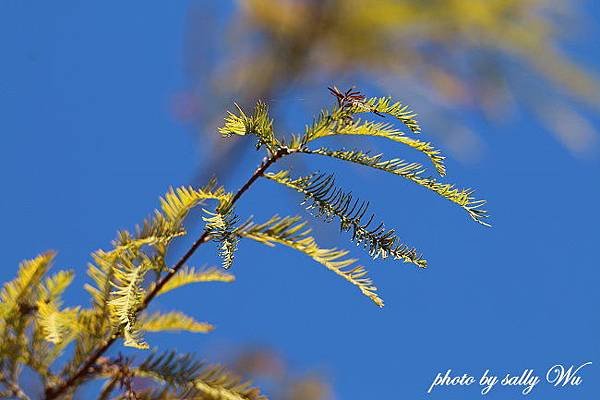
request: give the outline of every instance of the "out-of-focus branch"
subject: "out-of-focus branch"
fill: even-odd
[[[190,22],[192,35],[203,39],[188,38],[188,58],[196,60],[188,69],[191,90],[198,99],[212,99],[201,106],[198,118],[203,142],[213,144],[199,170],[216,171],[219,177],[227,176],[226,160],[241,155],[248,147],[235,143],[232,147],[215,144],[212,127],[205,124],[216,119],[232,98],[241,99],[240,104],[245,107],[256,100],[287,99],[283,89],[321,87],[348,77],[358,83],[367,78],[371,82],[379,82],[389,88],[391,84],[402,85],[403,93],[425,113],[430,109],[445,109],[444,118],[453,117],[455,129],[444,129],[444,135],[450,135],[449,143],[461,143],[465,141],[451,139],[454,134],[459,138],[471,129],[463,117],[465,108],[483,112],[492,122],[508,120],[514,102],[531,103],[531,90],[544,91],[542,98],[557,100],[544,108],[565,108],[565,94],[597,109],[600,103],[598,78],[558,49],[568,27],[581,26],[582,17],[574,4],[544,0],[466,2],[459,0],[422,2],[386,0],[373,4],[356,0],[297,1],[285,0],[250,0],[240,3],[226,16],[221,35],[206,35],[201,26],[215,27],[202,22],[209,19],[204,11],[192,9]],[[579,141],[591,138],[589,134],[554,132],[560,124],[544,122],[544,114],[537,115],[571,152],[578,153],[592,147]],[[201,63],[196,56],[207,45],[206,38],[215,38],[208,47],[215,50],[215,57],[205,57]],[[575,108],[569,107],[568,120],[586,121]],[[536,87],[522,84],[522,77],[542,83]],[[464,154],[465,149],[459,148],[454,155]],[[591,125],[586,122],[582,124],[588,132]],[[430,125],[435,126],[437,121],[430,119]]]

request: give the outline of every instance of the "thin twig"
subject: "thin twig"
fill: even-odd
[[[62,395],[67,390],[90,372],[97,361],[112,345],[119,337],[118,333],[113,333],[109,339],[92,354],[77,372],[59,386],[46,388],[45,395],[47,400],[55,399]],[[182,268],[188,260],[202,244],[210,240],[210,235],[206,230],[202,234],[176,263],[173,267],[154,287],[147,295],[138,312],[143,311],[160,291],[167,282]],[[263,160],[259,166],[245,183],[234,195],[231,200],[230,204],[233,205],[270,166],[282,157],[291,153],[288,148],[283,148]]]
[[[5,394],[8,397],[12,397],[16,398],[20,400],[30,400],[30,398],[21,388],[16,381],[11,380],[6,378],[2,375],[0,378],[0,382],[6,385],[7,391],[0,393],[0,397],[4,397]]]

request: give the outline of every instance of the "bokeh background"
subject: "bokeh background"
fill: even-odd
[[[163,3],[0,1],[0,141],[2,281],[13,277],[19,261],[48,249],[59,250],[58,267],[74,268],[78,277],[67,298],[69,305],[82,301],[89,252],[107,246],[118,228],[130,228],[150,213],[169,186],[199,183],[214,173],[233,191],[261,158],[246,140],[223,141],[214,130],[234,100],[245,106],[262,97],[271,105],[281,132],[300,132],[322,106],[332,102],[325,87],[356,85],[369,95],[393,95],[417,110],[426,135],[448,153],[448,180],[476,188],[479,196],[488,199],[494,228],[480,227],[441,198],[396,177],[315,158],[296,160],[290,167],[299,172],[317,169],[336,172],[342,185],[372,202],[373,210],[428,257],[431,267],[423,272],[395,262],[367,262],[387,304],[381,311],[336,277],[292,251],[242,243],[233,271],[237,277],[235,284],[188,287],[163,298],[154,307],[167,310],[176,306],[192,316],[218,325],[210,335],[181,334],[148,336],[157,347],[197,352],[210,361],[232,363],[277,399],[423,398],[436,373],[452,368],[455,373],[518,373],[530,367],[542,376],[554,363],[577,364],[591,360],[581,387],[556,389],[539,385],[531,396],[547,399],[585,399],[600,394],[600,351],[599,282],[600,167],[598,127],[600,51],[600,5],[594,1],[513,0],[467,1],[186,1]],[[238,214],[302,213],[297,195],[262,181],[240,204]],[[479,399],[479,389],[438,389],[427,397]],[[416,155],[378,140],[359,144],[412,160]],[[324,244],[348,246],[333,226],[316,228]],[[194,257],[194,266],[218,263],[209,245]],[[518,389],[496,388],[486,397],[500,399],[520,397]],[[202,228],[191,220],[191,237]],[[174,251],[185,250],[185,239]]]

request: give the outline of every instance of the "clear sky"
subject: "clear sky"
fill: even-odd
[[[298,370],[317,370],[331,380],[340,399],[480,399],[478,388],[437,390],[427,397],[426,391],[437,372],[449,370],[480,375],[487,368],[498,374],[532,368],[540,375],[555,363],[576,364],[591,360],[581,387],[559,389],[537,388],[531,397],[549,399],[588,399],[600,393],[600,336],[599,292],[600,158],[597,153],[586,160],[572,157],[555,139],[529,120],[524,109],[516,120],[497,128],[481,124],[480,133],[486,147],[477,164],[464,164],[448,159],[448,178],[464,186],[476,187],[479,196],[488,199],[494,227],[489,230],[470,221],[459,208],[412,184],[384,174],[350,167],[340,171],[337,163],[321,163],[318,167],[339,171],[341,185],[370,200],[374,211],[427,256],[431,268],[423,271],[396,262],[372,262],[357,252],[370,268],[387,306],[380,310],[347,284],[301,255],[283,248],[274,250],[243,242],[232,272],[238,277],[236,283],[189,287],[161,300],[154,306],[165,311],[177,307],[199,319],[213,322],[218,329],[209,335],[176,334],[147,337],[152,345],[196,352],[218,362],[246,345],[267,345],[286,356]],[[0,4],[0,141],[2,281],[13,277],[19,261],[51,248],[59,252],[56,267],[75,269],[78,277],[66,299],[70,305],[84,297],[85,270],[91,250],[108,246],[117,229],[132,227],[150,213],[169,186],[190,183],[205,151],[188,128],[175,120],[171,110],[171,98],[184,87],[182,49],[187,3],[144,2],[143,6],[124,2],[29,2],[4,0]],[[300,198],[266,181],[240,203],[238,214],[297,213],[299,208],[288,205]],[[234,191],[263,154],[245,157],[227,185]],[[590,38],[588,44],[577,49],[600,72],[600,46]],[[326,244],[350,246],[333,228],[318,229]],[[194,266],[215,263],[214,248],[208,247],[194,257]],[[487,398],[494,399],[519,398],[519,390],[498,387]],[[297,113],[298,128],[312,117]],[[324,89],[323,102],[332,101]],[[413,156],[410,152],[389,155]]]

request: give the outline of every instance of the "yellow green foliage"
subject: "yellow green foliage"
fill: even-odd
[[[284,217],[274,216],[265,223],[259,224],[248,223],[236,231],[238,235],[255,240],[269,246],[273,246],[277,243],[284,245],[303,253],[354,285],[377,305],[383,307],[383,300],[376,295],[377,288],[373,284],[364,267],[355,265],[357,259],[347,258],[348,251],[335,248],[320,248],[313,237],[309,236],[310,230],[306,228],[306,222],[302,222],[301,217]]]
[[[191,356],[169,352],[158,355],[154,352],[140,362],[128,355],[109,356],[108,350],[116,343],[140,350],[153,348],[143,337],[144,332],[186,331],[200,333],[212,332],[214,326],[178,311],[160,312],[151,309],[154,298],[189,284],[213,282],[234,282],[234,276],[223,269],[231,268],[239,240],[249,239],[271,247],[279,244],[300,252],[351,284],[380,308],[384,303],[365,268],[346,249],[320,247],[303,217],[275,216],[263,223],[254,223],[251,217],[241,224],[235,210],[236,203],[259,178],[266,178],[302,193],[307,211],[325,222],[339,221],[342,232],[352,232],[351,240],[365,250],[369,257],[404,261],[424,268],[427,263],[416,250],[400,241],[395,231],[376,221],[368,209],[368,203],[337,187],[333,175],[315,173],[293,179],[287,170],[271,173],[266,170],[282,158],[292,155],[316,154],[355,163],[401,176],[427,188],[466,209],[472,218],[484,224],[485,212],[479,208],[485,202],[471,198],[471,191],[458,189],[423,176],[425,167],[398,159],[384,160],[382,155],[370,156],[368,150],[344,151],[310,147],[313,141],[324,136],[357,135],[387,138],[421,152],[431,160],[437,172],[444,174],[443,157],[432,145],[409,136],[421,131],[414,113],[404,105],[387,98],[367,98],[353,89],[343,93],[331,88],[338,104],[324,112],[306,131],[304,136],[294,136],[289,143],[277,138],[265,103],[259,103],[250,117],[238,108],[239,114],[229,114],[220,133],[257,136],[259,147],[266,147],[266,157],[237,192],[228,192],[213,181],[201,188],[186,187],[172,188],[160,199],[160,208],[132,231],[119,231],[110,249],[94,251],[88,270],[89,282],[84,285],[90,296],[90,304],[64,307],[61,296],[74,280],[73,271],[61,271],[47,277],[55,253],[49,252],[22,263],[14,280],[5,284],[0,293],[0,329],[3,339],[0,343],[0,383],[11,397],[28,398],[19,386],[19,373],[25,365],[38,373],[44,386],[46,399],[73,398],[81,385],[91,380],[102,380],[104,384],[98,398],[107,399],[112,397],[157,399],[182,398],[250,400],[265,399],[258,390],[220,367],[208,366]],[[166,263],[174,240],[185,234],[185,219],[194,208],[202,208],[204,230],[174,264]],[[194,269],[186,265],[198,247],[216,241],[223,268]],[[410,131],[407,136],[392,125],[362,119],[365,114],[379,119],[388,114]],[[155,383],[141,390],[131,383],[137,377],[149,378]]]
[[[160,295],[185,285],[203,282],[233,282],[235,279],[234,275],[225,272],[216,268],[210,268],[199,270],[185,266],[177,272],[161,289],[157,294]]]
[[[188,316],[180,312],[170,312],[165,314],[158,312],[156,312],[151,314],[142,316],[139,326],[141,330],[148,332],[175,331],[185,331],[201,333],[206,333],[213,330],[214,326],[210,324],[202,322],[199,322]]]

